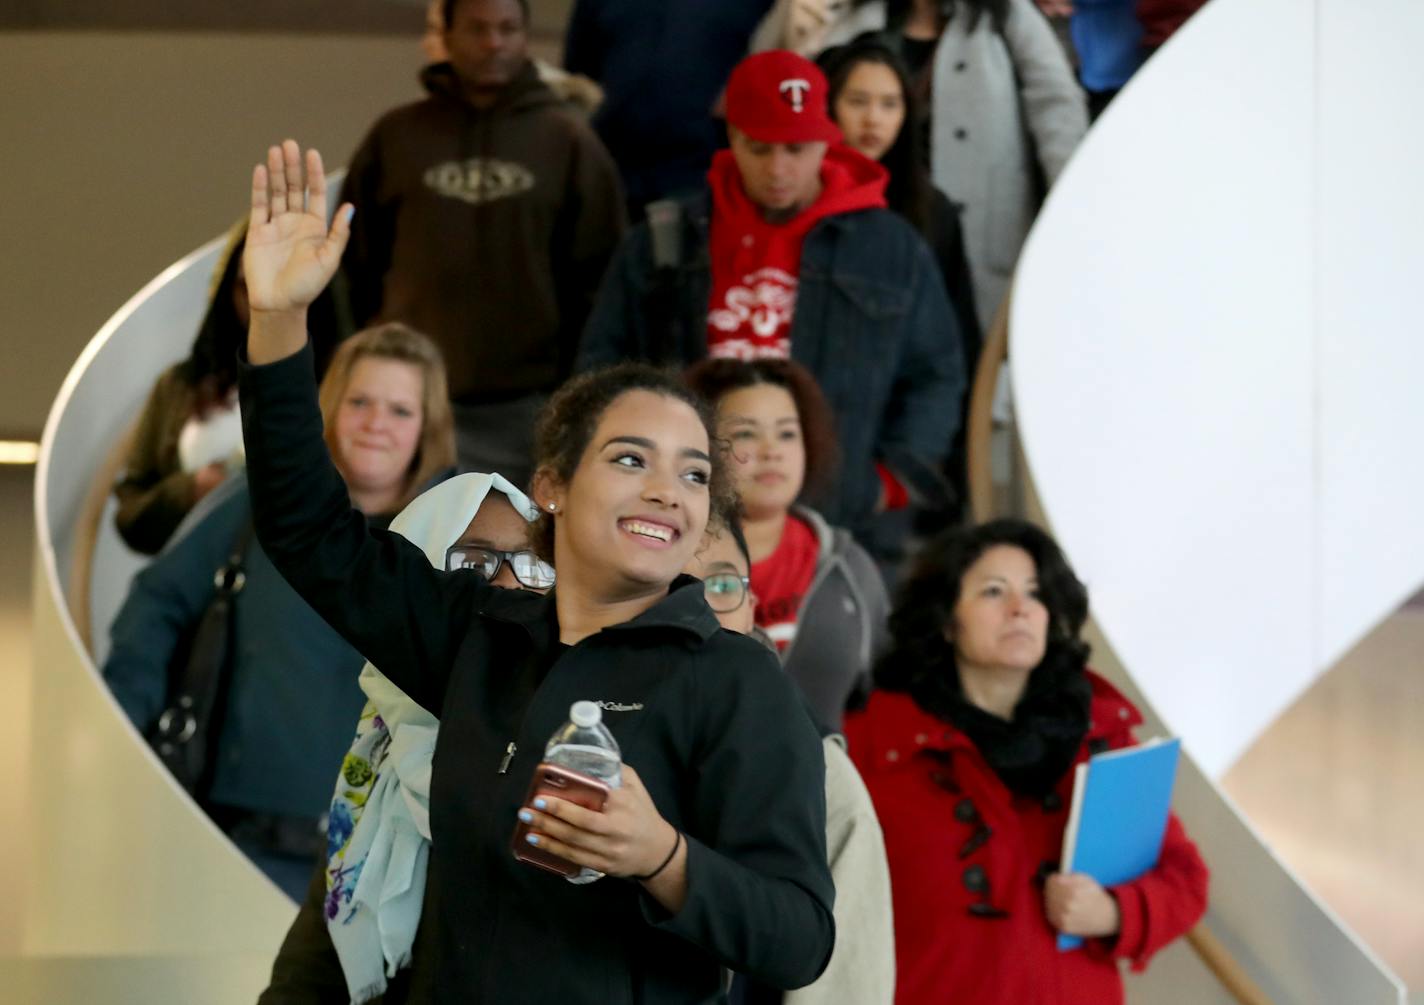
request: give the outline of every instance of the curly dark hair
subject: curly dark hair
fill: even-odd
[[[876,662],[874,684],[883,690],[907,693],[925,710],[940,715],[961,693],[954,648],[943,631],[952,621],[966,571],[989,549],[1002,545],[1020,548],[1032,558],[1036,566],[1040,598],[1049,614],[1047,646],[1044,659],[1033,673],[1054,678],[1082,672],[1091,648],[1079,637],[1088,613],[1088,593],[1054,540],[1041,528],[1019,519],[1001,519],[970,527],[953,528],[934,538],[922,551],[911,574],[901,586],[890,620],[891,648]]]
[[[708,435],[711,464],[709,523],[720,524],[735,514],[737,504],[726,463],[725,448],[715,435],[715,423],[711,407],[685,384],[677,371],[638,362],[625,362],[574,376],[557,390],[542,408],[534,429],[534,469],[548,471],[564,484],[571,480],[607,408],[623,395],[635,391],[646,391],[683,402],[695,411]],[[543,511],[529,529],[530,547],[544,560],[554,563],[554,521]]]
[[[805,473],[801,496],[811,501],[817,500],[833,486],[840,459],[839,443],[834,415],[814,376],[804,367],[794,361],[782,359],[760,359],[749,361],[730,359],[707,359],[691,367],[684,376],[688,385],[715,408],[722,397],[731,392],[761,385],[782,387],[791,395],[797,408],[805,454]]]

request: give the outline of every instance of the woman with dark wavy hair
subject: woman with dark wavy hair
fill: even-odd
[[[1206,909],[1207,869],[1175,816],[1171,816],[1158,865],[1136,880],[1106,889],[1087,875],[1060,873],[1058,866],[1076,764],[1099,751],[1130,746],[1142,717],[1124,696],[1085,666],[1090,649],[1080,636],[1088,611],[1088,593],[1051,537],[1032,524],[1014,519],[949,531],[928,545],[903,587],[890,622],[893,644],[875,668],[876,689],[864,710],[847,718],[846,735],[881,819],[891,871],[897,950],[897,1001],[906,1005],[952,999],[970,1005],[1033,1002],[1048,1005],[1101,1005],[1123,1001],[1119,959],[1139,970],[1153,953],[1189,929]],[[1058,933],[1082,936],[1083,948],[1065,953],[1055,948]]]

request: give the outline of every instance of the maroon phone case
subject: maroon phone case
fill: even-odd
[[[546,795],[555,797],[601,813],[611,790],[605,783],[559,766],[541,762],[536,768],[522,807],[532,807],[535,797]],[[566,877],[575,875],[583,868],[526,842],[533,825],[518,821],[511,840],[511,850],[516,859]]]

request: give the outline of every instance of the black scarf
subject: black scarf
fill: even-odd
[[[1023,696],[1015,707],[1012,720],[1006,721],[981,709],[966,700],[957,685],[957,671],[952,664],[945,669],[956,683],[954,694],[937,694],[936,707],[925,710],[948,721],[967,735],[1003,783],[1015,794],[1040,799],[1054,790],[1073,763],[1090,726],[1091,686],[1081,666],[1066,670],[1041,666],[1032,672]]]

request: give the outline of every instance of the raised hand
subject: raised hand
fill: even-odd
[[[320,153],[312,148],[305,155],[305,184],[301,149],[294,140],[286,140],[280,147],[269,147],[266,164],[255,166],[252,179],[251,212],[243,260],[251,310],[255,318],[259,312],[284,313],[304,311],[331,281],[349,237],[352,207],[345,203],[337,212],[329,230],[326,221],[327,197],[325,176]]]

